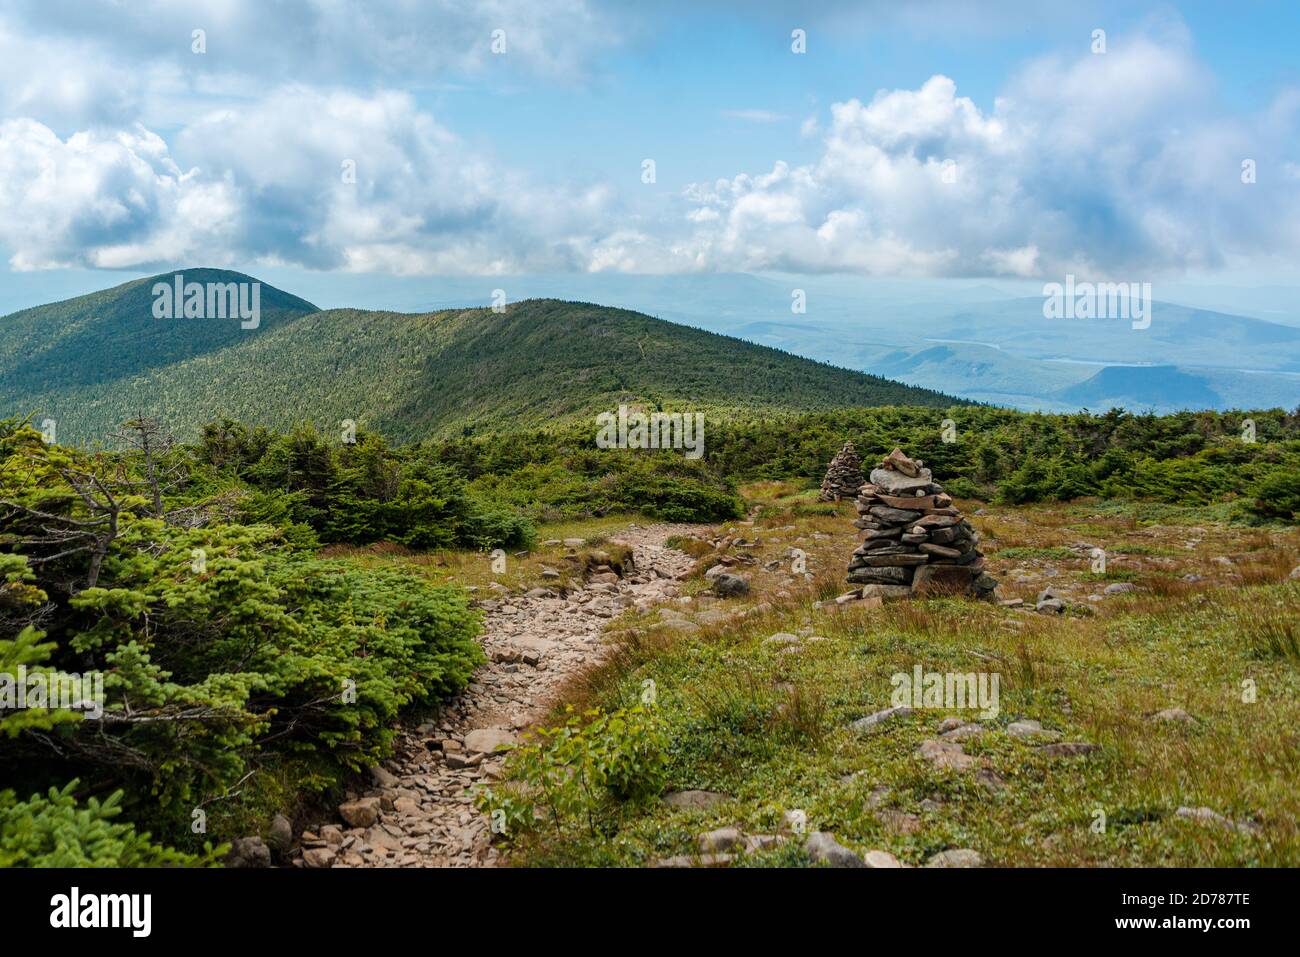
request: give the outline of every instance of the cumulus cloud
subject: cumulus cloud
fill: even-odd
[[[479,158],[404,94],[388,92],[368,97],[288,87],[242,109],[225,109],[205,115],[179,133],[172,147],[144,127],[110,134],[83,132],[64,139],[34,120],[19,120],[0,125],[0,161],[9,172],[0,188],[0,242],[14,250],[11,268],[158,266],[195,261],[218,265],[254,262],[289,262],[314,268],[409,273],[488,273],[586,269],[593,257],[593,225],[606,221],[610,195],[605,189],[562,190],[542,185]]]
[[[115,268],[153,261],[182,259],[220,248],[231,240],[240,209],[228,184],[221,181],[201,182],[196,173],[183,171],[169,156],[165,142],[143,128],[106,134],[83,132],[62,140],[48,126],[23,118],[0,124],[0,166],[6,173],[0,180],[0,242],[14,250],[10,263],[14,269],[27,270],[69,265]]]
[[[0,240],[14,268],[280,264],[412,274],[572,271],[773,271],[921,275],[1057,276],[1069,271],[1131,279],[1272,260],[1284,265],[1300,254],[1300,175],[1295,157],[1300,121],[1300,91],[1286,91],[1253,115],[1236,115],[1215,105],[1213,81],[1181,41],[1111,37],[1108,54],[1042,58],[1027,65],[987,107],[961,94],[956,80],[937,74],[919,86],[841,102],[804,122],[800,133],[821,145],[813,162],[783,162],[694,184],[675,197],[588,183],[544,182],[467,144],[410,95],[380,87],[354,90],[308,82],[251,88],[169,128],[128,120],[141,87],[189,82],[180,66],[162,60],[143,67],[149,80],[111,84],[113,65],[88,37],[108,28],[87,14],[46,43],[76,44],[87,65],[63,86],[33,83],[6,86],[0,98],[35,115],[0,123]],[[279,5],[306,18],[284,42],[325,50],[345,25],[391,37],[401,32],[378,21],[407,5],[296,2]],[[184,27],[174,13],[146,2],[130,6],[143,50]],[[194,7],[221,30],[239,30],[252,13],[240,2]],[[468,29],[476,39],[494,19],[519,13],[514,0],[477,5]],[[57,52],[38,44],[24,48],[0,21],[0,46],[35,60]],[[50,0],[23,15],[42,18],[62,8],[62,0]],[[1246,158],[1257,165],[1257,183],[1240,180]],[[415,55],[414,48],[390,51],[395,64]],[[760,111],[738,111],[749,119],[770,119]],[[468,64],[490,55],[475,47]]]
[[[866,103],[855,99],[833,105],[819,160],[793,169],[778,161],[766,175],[741,175],[688,189],[689,221],[696,226],[684,258],[713,269],[824,271],[933,275],[1043,275],[1067,271],[1160,273],[1220,267],[1234,260],[1300,252],[1300,201],[1284,174],[1296,144],[1296,95],[1286,92],[1257,117],[1235,118],[1214,110],[1212,81],[1184,48],[1139,38],[1111,44],[1110,53],[1069,60],[1046,58],[1030,64],[987,111],[959,94],[953,79],[935,75],[916,90],[883,91]],[[1271,172],[1271,183],[1243,184],[1241,164],[1247,157]]]

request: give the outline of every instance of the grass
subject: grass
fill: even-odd
[[[504,555],[504,570],[500,570],[501,557],[488,552],[448,550],[414,553],[399,546],[383,543],[367,546],[332,546],[323,553],[370,567],[402,567],[417,572],[437,584],[454,583],[463,585],[476,592],[487,590],[495,583],[511,591],[525,591],[534,587],[577,588],[594,554],[603,552],[617,559],[621,550],[610,545],[610,537],[626,529],[629,523],[652,524],[653,520],[637,513],[539,525],[536,545],[531,549]],[[582,539],[582,547],[570,548],[561,543],[567,539]],[[544,577],[543,572],[548,569],[560,572],[560,578]]]
[[[1216,520],[1221,509],[1156,509],[1154,515],[1105,502],[1016,508],[960,503],[980,532],[1001,596],[1029,599],[1048,584],[1083,611],[1055,617],[953,598],[875,607],[813,605],[846,589],[842,573],[854,543],[851,506],[809,510],[814,492],[793,483],[767,482],[743,490],[755,511],[751,520],[720,525],[714,534],[756,542],[731,552],[753,558],[739,569],[751,580],[752,592],[742,603],[708,600],[701,580],[685,583],[693,601],[677,608],[699,617],[695,633],[656,628],[658,610],[630,612],[610,625],[611,653],[600,666],[573,678],[559,703],[612,710],[635,704],[647,680],[655,682],[670,789],[701,788],[729,795],[725,803],[696,811],[606,800],[596,809],[600,827],[516,835],[514,864],[559,866],[640,865],[693,851],[699,833],[731,824],[751,833],[776,833],[787,810],[804,810],[808,828],[826,830],[855,850],[883,849],[912,865],[948,848],[974,847],[989,864],[1013,866],[1300,866],[1300,634],[1300,584],[1287,576],[1300,561],[1300,530],[1252,529]],[[892,678],[919,665],[927,671],[999,675],[997,716],[925,707],[863,735],[850,722],[891,705]],[[980,721],[986,731],[962,745],[981,771],[936,770],[916,752],[947,716]],[[1090,742],[1099,749],[1081,757],[1052,757],[1005,730],[1020,718],[1032,718],[1065,741]],[[795,842],[738,859],[737,865],[798,866],[808,864]],[[1179,806],[1206,807],[1250,827],[1228,828],[1179,818]],[[1091,600],[1110,581],[1133,581],[1135,591]],[[764,640],[780,630],[802,637],[797,652]],[[703,570],[710,560],[700,538],[683,540]],[[1156,720],[1152,715],[1174,707],[1192,714],[1191,722]],[[1092,572],[1091,547],[1107,554],[1106,574]],[[804,553],[808,575],[794,574],[790,555]]]

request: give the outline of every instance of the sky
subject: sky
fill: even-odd
[[[988,2],[726,3],[674,0],[636,6],[597,0],[283,0],[275,5],[255,0],[8,0],[0,23],[0,309],[47,301],[182,266],[221,266],[289,278],[288,288],[309,298],[323,276],[396,277],[733,273],[1040,282],[1075,276],[1237,290],[1300,285],[1300,3]]]

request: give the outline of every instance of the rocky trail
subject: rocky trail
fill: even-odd
[[[391,760],[372,770],[373,788],[353,794],[338,808],[338,819],[302,831],[292,864],[302,867],[490,867],[499,861],[484,818],[473,806],[472,789],[500,773],[503,757],[494,753],[499,745],[515,741],[520,732],[542,718],[567,680],[598,663],[604,653],[603,626],[631,607],[647,608],[670,600],[678,594],[677,580],[693,565],[691,557],[664,544],[671,535],[698,532],[695,526],[660,524],[642,527],[634,524],[610,540],[633,548],[633,565],[621,578],[615,571],[593,573],[583,587],[564,596],[541,587],[520,595],[502,592],[478,603],[485,613],[481,641],[488,659],[459,696],[449,701],[433,719],[403,731]]]

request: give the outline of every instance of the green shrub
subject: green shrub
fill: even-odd
[[[16,504],[0,513],[0,548],[22,540],[33,553],[55,558],[38,564],[0,552],[0,671],[18,667],[103,679],[103,714],[29,708],[5,715],[0,726],[0,779],[38,790],[75,778],[126,789],[125,816],[145,820],[173,846],[193,848],[197,839],[188,831],[193,808],[213,804],[214,814],[240,823],[239,808],[264,812],[263,794],[283,794],[285,769],[293,766],[291,792],[325,789],[390,754],[394,726],[404,709],[431,705],[463,689],[481,658],[478,617],[460,588],[434,586],[416,574],[318,559],[288,544],[279,528],[212,521],[193,528],[153,518],[148,497],[126,494],[136,479],[113,460],[46,446],[34,431],[0,431],[0,498]],[[44,541],[45,528],[61,525],[75,532],[89,507],[68,483],[75,468],[117,489],[116,535],[106,540],[93,584],[88,572],[95,544],[70,553],[58,535]],[[39,605],[43,633],[24,623]]]
[[[526,831],[545,822],[560,832],[571,826],[584,826],[594,835],[597,817],[610,802],[642,802],[659,794],[666,780],[666,734],[653,708],[638,706],[607,713],[599,709],[571,715],[564,725],[540,730],[535,741],[523,743],[511,752],[505,767],[506,786],[498,789],[484,788],[476,796],[477,807],[491,818],[498,832]]]
[[[132,825],[111,820],[121,812],[122,791],[116,791],[102,802],[92,796],[80,806],[72,794],[78,782],[74,780],[61,789],[51,787],[47,796],[33,795],[28,801],[17,801],[12,790],[0,791],[0,867],[136,867],[191,866],[213,863],[226,849],[207,846],[202,854],[191,855],[153,843],[148,833],[138,833]]]
[[[1254,488],[1251,510],[1261,517],[1291,522],[1300,521],[1300,467],[1295,470],[1275,472],[1265,477]]]

